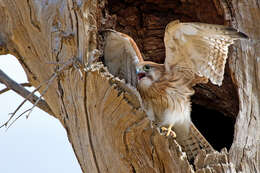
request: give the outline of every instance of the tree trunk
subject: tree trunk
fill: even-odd
[[[55,117],[59,119],[66,131],[83,172],[178,172],[216,172],[220,173],[233,172],[260,172],[259,152],[260,147],[259,106],[260,97],[259,90],[259,46],[258,41],[260,26],[257,21],[260,17],[260,8],[257,0],[212,0],[174,0],[170,1],[156,0],[135,1],[131,0],[122,1],[118,0],[61,0],[55,1],[47,0],[43,1],[29,0],[0,0],[0,55],[9,53],[17,57],[23,67],[31,84],[36,87],[40,86],[39,90]],[[101,63],[94,63],[102,52],[102,39],[98,33],[98,29],[114,28],[130,35],[136,40],[145,58],[159,62],[163,62],[164,48],[162,40],[164,29],[167,23],[175,19],[181,19],[181,21],[195,21],[222,24],[230,24],[249,35],[251,41],[243,41],[233,46],[226,69],[225,81],[222,87],[217,87],[211,84],[196,86],[197,94],[193,97],[193,101],[208,108],[213,108],[236,120],[234,138],[230,151],[223,150],[219,153],[207,154],[202,150],[192,165],[178,143],[173,139],[166,138],[150,127],[150,123],[145,114],[141,109],[136,89],[129,86],[111,75]]]
[[[259,134],[260,128],[260,89],[260,66],[259,62],[260,52],[259,53],[260,47],[259,43],[260,35],[259,33],[260,29],[260,25],[256,22],[260,16],[260,8],[258,0],[240,1],[236,0],[231,2],[227,3],[226,14],[226,19],[232,19],[232,25],[247,33],[251,39],[249,42],[241,42],[238,49],[233,49],[229,62],[230,68],[234,83],[237,89],[239,97],[239,110],[235,126],[234,140],[230,152],[230,161],[234,163],[238,171],[245,172],[260,172],[260,132]]]

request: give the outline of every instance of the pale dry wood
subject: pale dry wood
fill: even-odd
[[[15,55],[23,67],[31,84],[36,87],[43,82],[49,80],[60,66],[60,62],[66,62],[70,59],[75,57],[83,64],[88,61],[88,56],[96,46],[96,22],[95,18],[97,14],[97,1],[70,1],[36,1],[32,0],[24,1],[16,0],[18,1],[0,0],[0,34],[1,46],[6,48],[10,54]],[[88,157],[90,152],[88,150],[89,143],[83,147],[78,147],[77,143],[85,143],[88,129],[84,129],[82,134],[77,123],[75,126],[75,121],[69,121],[79,117],[85,117],[84,104],[84,80],[82,80],[78,69],[72,68],[73,74],[66,76],[62,73],[51,83],[43,99],[48,103],[55,116],[59,119],[66,129],[69,137],[74,136],[71,140],[73,146],[76,154],[84,172],[87,170],[95,171],[92,166],[95,165],[88,160],[94,160],[92,156]],[[69,81],[74,84],[77,84],[77,79],[79,84],[71,88],[70,83],[67,91],[61,81]],[[71,104],[65,104],[75,98]],[[44,86],[40,91],[41,94],[44,90]],[[7,53],[7,50],[0,53]],[[76,78],[72,75],[79,76]],[[55,65],[50,65],[51,62]]]
[[[205,151],[200,151],[200,152],[194,163],[196,169],[196,173],[204,173],[208,172],[227,173],[225,172],[232,173],[237,173],[233,164],[229,162],[229,155],[226,149],[223,149],[220,153],[218,152],[208,154],[207,155]]]
[[[59,64],[55,65],[51,65],[48,63],[59,62],[66,62],[69,58],[77,57],[82,63],[87,62],[87,58],[88,54],[85,51],[91,52],[95,45],[95,28],[90,26],[94,25],[93,16],[96,12],[94,8],[96,1],[82,1],[82,3],[77,4],[72,1],[58,1],[54,2],[50,1],[43,2],[30,0],[26,1],[16,1],[2,0],[0,3],[1,11],[0,9],[1,31],[1,40],[10,53],[16,56],[26,72],[28,79],[32,85],[37,87],[42,82],[48,80],[59,66]],[[57,91],[59,87],[57,82],[54,82],[48,91],[44,99],[47,101],[56,116],[61,116],[58,98],[59,98]],[[87,13],[85,10],[91,8]],[[89,40],[91,37],[93,40]]]
[[[16,56],[26,72],[29,82],[36,87],[41,83],[49,79],[60,66],[60,62],[66,62],[70,59],[76,57],[79,61],[81,66],[70,68],[59,74],[57,79],[52,82],[47,91],[44,98],[55,115],[66,129],[68,136],[83,172],[174,172],[178,173],[194,171],[180,147],[175,140],[165,138],[149,127],[149,122],[143,112],[139,110],[140,104],[132,89],[110,76],[103,68],[96,66],[86,72],[81,68],[89,59],[97,47],[96,36],[98,26],[101,22],[101,10],[104,6],[104,2],[93,0],[89,1],[83,0],[74,1],[70,0],[62,1],[42,1],[30,0],[26,1],[16,0],[0,0],[0,46],[5,48],[0,53],[10,53]],[[231,158],[237,167],[242,158],[245,162],[244,167],[253,168],[256,159],[251,159],[250,154],[255,152],[255,140],[250,134],[247,140],[240,141],[237,134],[242,134],[243,127],[236,125],[241,129],[237,131],[231,154]],[[220,173],[233,171],[232,164],[225,161],[221,162],[222,155],[221,153],[211,157],[203,154],[197,157],[201,164],[197,164],[197,170],[206,172],[210,169]],[[243,125],[253,127],[258,117],[252,119]],[[244,150],[236,150],[239,141],[245,147]],[[238,125],[246,117],[241,113],[238,120]],[[246,108],[246,104],[242,104],[241,110],[252,110]],[[220,163],[224,163],[221,169],[216,161],[217,157]],[[243,68],[237,68],[238,71],[245,75]],[[258,133],[250,127],[251,134]],[[245,90],[240,90],[240,94],[247,94]],[[232,152],[240,151],[236,155]],[[254,150],[249,150],[249,145]],[[224,158],[229,154],[224,153]],[[248,83],[242,83],[249,87]],[[214,161],[215,165],[209,165]],[[254,88],[255,94],[258,89]],[[241,20],[237,22],[241,24]]]
[[[234,139],[230,152],[230,159],[234,164],[237,171],[252,173],[260,172],[260,106],[260,86],[259,88],[260,80],[260,63],[259,65],[260,49],[260,26],[258,22],[260,18],[260,0],[238,0],[230,1],[229,0],[222,2],[224,7],[227,21],[231,19],[231,24],[235,27],[248,34],[251,39],[248,41],[243,41],[239,44],[236,45],[236,49],[233,49],[229,63],[232,76],[237,88],[239,97],[239,113],[236,121]]]

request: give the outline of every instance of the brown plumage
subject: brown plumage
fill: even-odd
[[[177,140],[186,152],[189,159],[194,158],[202,147],[207,151],[214,151],[210,145],[193,125],[190,119],[191,105],[190,96],[194,94],[193,86],[199,83],[205,83],[209,80],[214,84],[222,85],[224,69],[228,51],[228,47],[235,39],[247,39],[246,35],[234,29],[225,26],[196,23],[181,23],[178,21],[173,21],[166,26],[164,41],[166,49],[166,56],[164,64],[159,64],[147,61],[143,61],[139,50],[134,42],[129,36],[113,31],[107,33],[105,47],[105,63],[114,75],[124,78],[128,82],[137,87],[142,99],[143,107],[147,114],[148,118],[160,127],[164,127],[163,130],[167,129],[167,136],[173,129],[177,136]],[[137,71],[137,76],[134,74],[133,69]]]
[[[172,114],[173,112],[177,115],[172,116],[170,115],[169,119],[174,118],[181,119],[183,118],[178,116],[186,117],[185,121],[190,121],[189,115],[190,109],[190,102],[189,98],[194,92],[192,88],[193,83],[189,75],[194,75],[188,73],[190,72],[181,68],[174,68],[169,74],[165,69],[164,65],[145,61],[138,64],[137,67],[142,72],[138,72],[138,83],[137,87],[140,94],[142,98],[144,108],[147,112],[148,116],[151,120],[156,121],[159,126],[164,125],[170,125],[170,120],[166,119],[167,113]],[[150,69],[146,71],[142,70],[145,66]],[[188,131],[188,123],[184,122],[187,124],[186,130]]]

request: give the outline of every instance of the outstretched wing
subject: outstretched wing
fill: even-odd
[[[136,70],[136,66],[139,62],[143,61],[143,59],[139,50],[136,44],[133,40],[132,38],[125,34],[111,30],[104,30],[105,36],[104,58],[104,62],[111,74],[120,78],[121,79],[125,79],[128,84],[129,82],[132,86],[136,86],[137,82]]]
[[[168,24],[165,31],[164,41],[166,49],[166,55],[165,64],[166,70],[170,71],[174,66],[177,66],[190,69],[191,71],[199,76],[209,78],[213,84],[221,85],[223,79],[224,73],[224,69],[227,57],[228,51],[228,47],[232,44],[234,40],[241,39],[247,39],[248,37],[244,34],[232,28],[220,25],[205,24],[199,23],[181,23],[177,20]]]

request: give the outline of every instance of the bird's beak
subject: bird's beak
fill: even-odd
[[[143,71],[138,67],[136,69],[136,73],[137,75]]]
[[[142,69],[143,68],[138,68],[137,66],[136,71],[136,73],[138,77],[138,80],[140,80],[147,75],[146,74]]]

